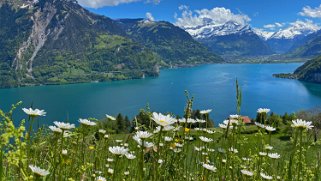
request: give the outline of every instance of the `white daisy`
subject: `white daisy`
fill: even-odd
[[[28,108],[30,109],[25,108],[21,109],[28,115],[32,117],[42,116],[46,116],[46,112],[43,110]]]
[[[136,156],[130,153],[126,153],[128,154],[125,154],[126,158],[130,160],[137,158],[136,157]]]
[[[234,115],[230,115],[229,118],[232,119],[239,119],[240,117],[241,116],[236,114]]]
[[[216,172],[216,167],[214,165],[210,165],[210,164],[203,163],[202,166],[207,169],[211,171]]]
[[[108,168],[107,172],[111,174],[115,173],[113,172],[115,171],[111,168]]]
[[[242,160],[245,161],[251,161],[251,159],[246,157],[242,157]]]
[[[223,153],[225,153],[225,149],[223,148],[218,148],[218,152]]]
[[[73,124],[61,122],[55,121],[54,124],[58,127],[63,130],[67,130],[75,128],[75,125]]]
[[[213,139],[202,136],[199,136],[200,139],[204,142],[208,143],[213,141]]]
[[[273,148],[273,146],[267,145],[266,146],[265,144],[264,149],[268,150],[272,150]]]
[[[113,154],[118,155],[123,155],[127,154],[128,150],[127,148],[118,146],[112,146],[114,147],[109,147],[109,151]]]
[[[103,129],[99,129],[98,132],[102,134],[105,134],[106,132],[107,131]]]
[[[276,128],[269,126],[265,126],[265,129],[270,132],[272,132],[276,130]]]
[[[117,120],[116,119],[116,118],[107,114],[106,115],[107,119],[109,119],[113,121]]]
[[[67,155],[68,154],[68,150],[64,149],[62,151],[62,155]]]
[[[81,119],[80,117],[79,122],[80,123],[84,125],[90,126],[94,126],[97,124],[94,122],[90,121],[87,119]]]
[[[165,135],[164,139],[166,142],[170,142],[174,139],[173,138],[166,136]]]
[[[100,176],[96,178],[96,181],[106,181],[106,178]]]
[[[260,175],[263,179],[270,180],[274,179],[273,178],[273,177],[261,172]]]
[[[206,152],[202,152],[202,155],[208,155],[208,153]]]
[[[210,152],[215,152],[215,149],[208,148],[207,151]]]
[[[187,123],[192,124],[198,123],[197,122],[195,119],[189,118],[187,119]]]
[[[166,115],[166,116],[160,113],[155,113],[154,111],[152,118],[158,125],[163,126],[163,127],[168,126],[175,123],[176,122],[178,121],[169,115]]]
[[[266,108],[259,108],[257,111],[257,113],[266,113],[270,112],[270,109]]]
[[[262,156],[267,156],[267,153],[265,152],[259,152],[259,155]]]
[[[49,129],[54,132],[58,133],[62,133],[62,129],[59,128],[55,126],[49,126]]]
[[[137,132],[136,133],[136,134],[139,138],[144,139],[151,137],[153,134],[148,132],[149,131],[139,131]]]
[[[219,127],[223,129],[227,129],[227,125],[223,124],[221,124],[220,122]],[[230,125],[229,128],[233,129],[232,128],[234,127]]]
[[[196,122],[201,123],[206,123],[206,121],[202,119],[196,119]]]
[[[208,109],[206,110],[202,110],[201,109],[200,114],[209,114],[212,110],[213,109]]]
[[[226,125],[230,124],[231,125],[238,125],[239,123],[239,121],[235,119],[231,119],[229,120],[225,120],[222,122]]]
[[[280,154],[276,153],[268,153],[268,157],[272,158],[273,159],[279,159],[280,158]]]
[[[232,147],[228,149],[230,150],[229,151],[234,153],[238,153],[238,150]]]
[[[195,145],[194,150],[196,151],[200,151],[203,150],[199,147],[196,147]]]
[[[292,121],[293,125],[292,123],[291,127],[304,129],[309,130],[307,129],[312,129],[314,126],[313,127],[312,122],[303,120],[301,119],[297,119]]]
[[[173,148],[172,150],[176,153],[180,153],[182,150],[183,149],[177,148]]]
[[[265,125],[257,122],[255,122],[255,125],[263,129],[265,129]]]
[[[246,170],[241,170],[241,173],[247,176],[253,176],[253,172]]]
[[[29,167],[33,173],[39,176],[43,176],[44,177],[48,175],[49,173],[49,171],[45,170],[33,165],[29,165]]]
[[[214,134],[216,132],[208,129],[204,130],[209,134]]]
[[[146,148],[150,148],[154,146],[154,143],[145,141],[143,146]]]
[[[185,145],[179,143],[175,143],[175,146],[181,148]]]

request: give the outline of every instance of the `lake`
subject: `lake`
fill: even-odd
[[[8,89],[0,89],[0,109],[9,110],[10,105],[19,101],[23,101],[23,106],[16,111],[14,117],[19,119],[27,117],[22,112],[21,108],[32,106],[47,110],[47,116],[41,119],[41,123],[50,124],[54,121],[64,121],[67,119],[74,123],[80,118],[86,118],[90,117],[103,118],[106,114],[115,115],[121,113],[132,118],[137,114],[140,109],[149,105],[152,111],[163,112],[171,112],[176,114],[183,115],[186,99],[184,94],[184,90],[188,90],[195,99],[193,109],[214,109],[210,116],[215,119],[216,123],[220,122],[230,114],[236,114],[235,83],[235,79],[238,78],[243,94],[243,101],[241,110],[242,115],[255,116],[258,108],[263,107],[269,108],[274,112],[281,114],[321,106],[321,85],[300,82],[296,80],[280,79],[271,76],[275,73],[284,73],[293,72],[301,63],[291,63],[289,64],[221,64],[205,65],[189,68],[170,69],[162,70],[160,76],[156,78],[149,78],[138,80],[132,80],[98,83],[28,87]]]

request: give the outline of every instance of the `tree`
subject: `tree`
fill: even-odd
[[[151,114],[148,110],[142,109],[141,109],[139,113],[132,122],[133,122],[133,126],[134,128],[138,126],[141,126],[143,128],[153,129],[154,128],[157,126],[151,118]]]
[[[126,129],[126,124],[122,115],[122,114],[119,113],[116,118],[116,133],[124,133]]]

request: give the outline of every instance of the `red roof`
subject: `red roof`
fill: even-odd
[[[251,119],[247,116],[242,116],[243,123],[248,124],[252,123],[251,122]]]

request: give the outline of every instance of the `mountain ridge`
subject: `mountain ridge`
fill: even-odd
[[[270,48],[255,32],[249,25],[244,25],[233,21],[229,21],[222,24],[206,24],[201,26],[195,27],[189,27],[183,28],[197,40],[207,46],[211,50],[215,53],[222,55],[247,56],[252,55],[252,56],[263,55],[269,55],[274,53]]]
[[[6,1],[2,0],[0,3],[0,26],[0,49],[0,87],[10,87],[30,85],[49,84],[57,84],[125,79],[159,75],[159,66],[168,66],[163,59],[164,56],[155,51],[156,43],[153,47],[149,47],[130,36],[117,20],[113,20],[107,17],[94,14],[83,8],[75,0],[41,0],[37,2],[32,1]],[[212,54],[202,55],[207,52],[206,48],[198,44],[195,40],[191,39],[180,47],[184,48],[191,44],[197,44],[200,52],[194,51],[194,55],[188,54],[181,58],[181,63],[175,59],[170,63],[174,65],[181,65],[196,64],[208,62],[222,62],[221,58]],[[195,58],[191,61],[187,62],[184,58],[189,57],[203,57],[203,61],[199,61]],[[168,31],[174,36],[180,36],[181,31]],[[172,55],[179,57],[181,52],[177,51],[173,51]],[[173,49],[175,45],[171,44],[166,48]],[[162,23],[154,22],[157,25]],[[154,36],[158,36],[156,31]],[[166,39],[170,42],[171,38]]]

